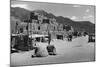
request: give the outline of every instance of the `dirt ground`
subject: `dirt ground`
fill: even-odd
[[[50,43],[53,44],[56,48],[57,54],[56,56],[52,56],[48,55],[47,57],[43,57],[37,58],[39,57],[31,58],[31,56],[34,52],[33,50],[31,51],[25,52],[15,53],[11,54],[11,64],[12,66],[16,66],[19,65],[17,66],[24,65],[30,65],[45,64],[60,63],[69,63],[73,62],[71,63],[76,62],[83,62],[87,61],[86,62],[90,61],[94,61],[95,59],[95,43],[88,43],[88,38],[86,37],[80,37],[73,39],[72,42],[70,42],[63,40],[55,40]],[[39,45],[43,45],[41,46],[45,48],[47,44],[39,43]]]

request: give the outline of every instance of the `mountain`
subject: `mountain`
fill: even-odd
[[[74,21],[69,18],[67,18],[60,16],[56,16],[51,13],[47,13],[46,11],[42,10],[38,10],[30,11],[23,8],[15,7],[16,8],[11,7],[11,16],[15,16],[14,17],[21,20],[22,21],[30,18],[30,12],[36,12],[45,16],[49,18],[55,18],[57,22],[57,23],[61,24],[65,24],[70,25],[74,28],[75,31],[84,31],[92,33],[95,33],[95,24],[94,24],[89,21]]]
[[[21,20],[22,21],[26,19],[29,19],[30,15],[30,11],[27,10],[23,8],[18,8],[20,7],[12,8],[11,6],[11,16],[15,16],[14,17]]]

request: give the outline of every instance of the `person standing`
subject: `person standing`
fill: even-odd
[[[51,35],[49,31],[48,33],[48,43],[50,46],[51,39]]]

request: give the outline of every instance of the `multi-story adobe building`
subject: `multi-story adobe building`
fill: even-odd
[[[74,31],[72,27],[72,26],[60,24],[58,24],[55,18],[48,18],[44,16],[39,14],[40,13],[34,12],[33,11],[30,15],[30,19],[28,20],[23,21],[25,22],[18,21],[20,20],[16,21],[18,20],[14,21],[17,22],[15,23],[20,22],[20,24],[16,25],[19,26],[17,30],[18,31],[19,29],[19,33],[21,33],[23,32],[23,34],[48,34],[48,31],[51,33],[53,38],[56,38],[57,33],[59,36],[59,34],[64,36]],[[20,29],[24,30],[21,32],[20,31]],[[14,27],[16,28],[16,26]]]

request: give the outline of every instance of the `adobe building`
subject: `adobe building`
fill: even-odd
[[[18,22],[20,22],[20,23],[17,28],[18,28],[17,31],[20,31],[20,29],[24,31],[20,32],[18,33],[22,33],[23,32],[23,34],[44,34],[45,35],[46,34],[47,35],[49,30],[50,34],[51,32],[51,37],[52,39],[57,37],[55,36],[58,35],[63,35],[63,37],[65,37],[69,34],[70,34],[74,31],[72,27],[72,26],[60,24],[58,24],[55,18],[48,18],[44,16],[39,14],[40,13],[33,12],[31,13],[30,14],[30,19],[29,20],[25,20],[24,22],[19,21],[19,19]]]

